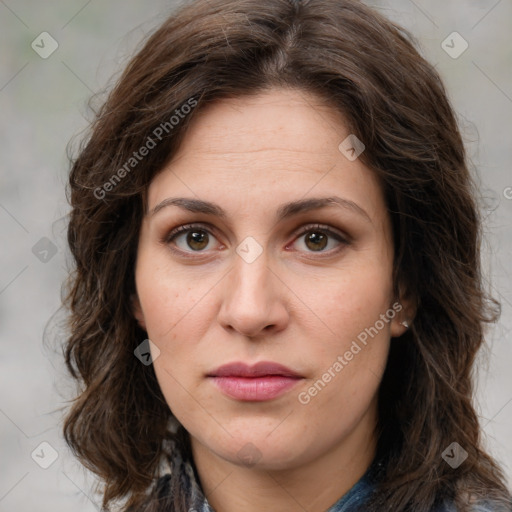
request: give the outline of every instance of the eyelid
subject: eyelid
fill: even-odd
[[[163,237],[163,240],[170,241],[177,236],[185,232],[190,231],[194,229],[203,229],[213,234],[216,229],[212,224],[208,223],[187,223],[189,224],[184,224],[172,229],[170,232]]]
[[[335,237],[335,238],[348,244],[352,241],[349,236],[341,232],[335,228],[327,224],[311,223],[312,224],[307,224],[301,227],[293,236],[298,237],[316,229],[324,232]]]
[[[173,229],[168,233],[163,236],[160,241],[163,245],[168,245],[178,236],[184,233],[190,232],[195,229],[198,230],[203,230],[214,235],[216,239],[217,237],[215,234],[216,230],[215,226],[207,222],[198,223],[191,223],[180,225]],[[172,249],[179,253],[183,253],[183,251],[179,249]]]
[[[285,247],[287,248],[294,243],[300,237],[311,231],[318,230],[323,232],[334,238],[343,245],[349,245],[352,241],[350,236],[341,232],[330,225],[317,223],[311,223],[303,225],[291,235],[294,239]],[[181,225],[173,229],[162,237],[161,243],[167,246],[179,235],[186,233],[195,229],[207,231],[208,233],[212,234],[217,238],[215,234],[216,227],[208,222],[195,222]],[[340,249],[336,248],[329,251],[319,251],[317,255],[331,255]],[[194,251],[185,251],[175,248],[171,248],[172,251],[181,254],[194,254]],[[206,254],[206,251],[197,251],[195,256],[189,257],[201,257],[202,254]],[[310,252],[314,254],[315,250]]]

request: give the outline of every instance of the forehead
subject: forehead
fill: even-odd
[[[320,98],[302,90],[286,89],[272,89],[256,95],[219,100],[196,112],[180,147],[171,160],[153,180],[148,191],[148,210],[170,195],[194,196],[214,202],[229,201],[236,206],[252,205],[253,211],[258,205],[265,207],[303,197],[339,194],[352,201],[365,203],[370,211],[383,206],[379,184],[374,173],[365,167],[359,159],[351,161],[339,150],[339,146],[350,134],[342,115]]]
[[[219,100],[199,110],[192,120],[186,137],[179,151],[180,156],[187,152],[199,149],[203,152],[233,154],[250,151],[273,150],[283,150],[317,152],[324,151],[337,144],[337,140],[342,134],[335,132],[346,131],[341,115],[322,99],[306,91],[295,89],[279,89],[275,88],[253,95]],[[326,125],[330,126],[331,130],[327,129]]]

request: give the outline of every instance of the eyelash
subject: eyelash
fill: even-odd
[[[298,233],[294,234],[294,238],[293,243],[301,237],[311,232],[318,231],[329,236],[341,243],[341,247],[336,248],[329,251],[318,251],[318,255],[326,255],[331,256],[338,253],[345,246],[350,245],[350,240],[330,228],[329,226],[320,224],[311,224],[303,227]],[[171,246],[171,242],[180,235],[195,230],[199,230],[204,231],[215,236],[212,232],[210,226],[206,224],[187,224],[175,228],[161,239],[162,244],[169,246],[170,250],[181,255],[187,255],[184,257],[196,258],[200,256],[190,256],[190,254],[195,252],[199,254],[206,252],[204,251],[184,251]],[[314,255],[315,251],[307,251]]]

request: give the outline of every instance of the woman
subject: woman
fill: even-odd
[[[93,124],[91,136],[74,162],[70,177],[71,218],[67,238],[76,263],[66,301],[71,311],[71,333],[66,348],[66,362],[72,375],[85,385],[65,419],[64,436],[84,465],[99,475],[105,484],[103,506],[126,498],[122,510],[141,511],[435,511],[510,510],[510,497],[501,468],[482,448],[480,427],[472,402],[472,368],[477,351],[483,343],[483,326],[497,317],[482,287],[479,259],[480,226],[473,185],[455,118],[437,73],[415,50],[407,33],[356,0],[257,0],[196,0],[181,7],[150,38],[128,66]]]

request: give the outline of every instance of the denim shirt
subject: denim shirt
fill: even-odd
[[[365,504],[370,495],[375,487],[376,478],[375,471],[381,467],[382,463],[374,461],[360,479],[343,495],[330,507],[324,512],[365,512]],[[167,467],[170,471],[172,465],[176,471],[180,471],[189,488],[191,495],[193,504],[188,512],[218,512],[213,509],[204,495],[195,475],[191,465],[188,461],[183,461],[179,455]],[[496,509],[488,502],[480,502],[472,506],[471,512],[495,512]],[[432,510],[431,512],[458,512],[452,502],[445,502],[442,506]]]

